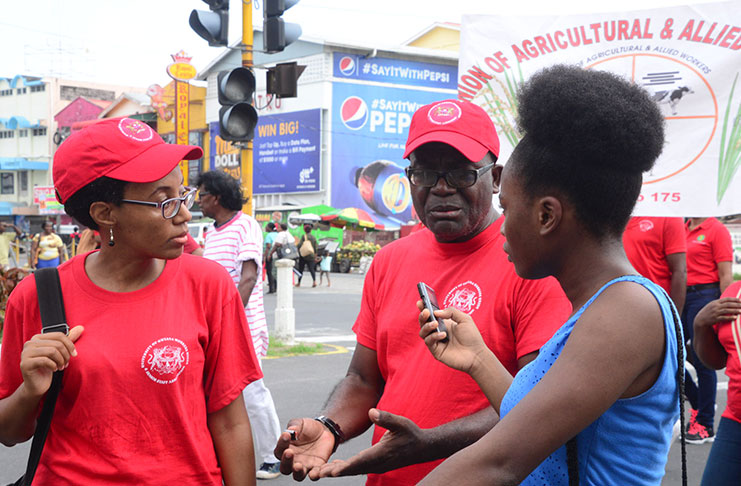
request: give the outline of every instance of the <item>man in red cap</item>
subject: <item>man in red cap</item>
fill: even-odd
[[[335,388],[319,418],[292,419],[276,446],[276,456],[281,457],[281,471],[295,478],[369,474],[367,485],[415,485],[445,458],[476,441],[496,424],[498,417],[477,385],[470,378],[435,361],[418,335],[417,282],[424,282],[436,290],[441,309],[453,306],[474,317],[486,342],[513,375],[532,359],[572,310],[555,279],[525,281],[517,276],[503,249],[504,239],[500,232],[503,220],[492,205],[492,196],[498,192],[502,167],[496,164],[500,144],[493,124],[486,112],[475,104],[450,99],[421,107],[413,116],[404,155],[411,163],[407,170],[415,210],[427,228],[387,245],[377,253],[365,279],[360,313],[353,327],[358,343],[346,376]],[[374,424],[373,446],[344,462],[325,463],[340,443],[362,433]]]

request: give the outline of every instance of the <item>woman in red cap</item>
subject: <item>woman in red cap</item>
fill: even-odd
[[[40,321],[34,277],[27,278],[15,289],[8,301],[0,362],[0,441],[8,446],[28,440],[54,371],[65,369],[64,385],[58,399],[34,484],[219,485],[255,484],[255,467],[250,425],[240,391],[249,383],[261,377],[239,296],[227,272],[217,263],[183,253],[195,191],[184,186],[178,162],[203,156],[200,147],[166,144],[148,125],[128,118],[101,121],[69,137],[57,150],[53,165],[55,190],[67,213],[82,224],[101,233],[102,249],[77,256],[58,268],[70,334],[56,333],[40,334]]]

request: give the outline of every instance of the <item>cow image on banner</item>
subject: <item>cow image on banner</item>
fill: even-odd
[[[739,52],[741,48],[741,2],[728,2],[625,12],[561,16],[463,16],[457,97],[480,104],[494,120],[502,142],[500,161],[505,164],[521,137],[515,122],[517,110],[515,95],[518,86],[538,70],[553,64],[567,64],[613,72],[646,88],[665,116],[666,141],[663,152],[653,169],[646,174],[634,214],[642,216],[718,216],[741,213],[741,180],[736,171],[741,163],[741,92]]]

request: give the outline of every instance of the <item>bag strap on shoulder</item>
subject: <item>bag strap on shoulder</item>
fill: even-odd
[[[44,268],[36,271],[34,275],[36,281],[37,293],[42,324],[42,333],[55,332],[68,332],[59,275],[56,268]],[[22,486],[30,486],[38,466],[50,425],[56,402],[62,386],[63,371],[56,371],[53,375],[51,386],[44,399],[43,407],[37,421],[25,474],[21,483]]]

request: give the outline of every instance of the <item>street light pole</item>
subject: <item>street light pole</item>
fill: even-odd
[[[243,145],[241,151],[241,173],[243,194],[247,200],[242,209],[243,212],[249,215],[253,215],[253,143],[251,140]],[[253,38],[252,13],[252,0],[242,0],[242,66],[251,70],[253,66]]]

